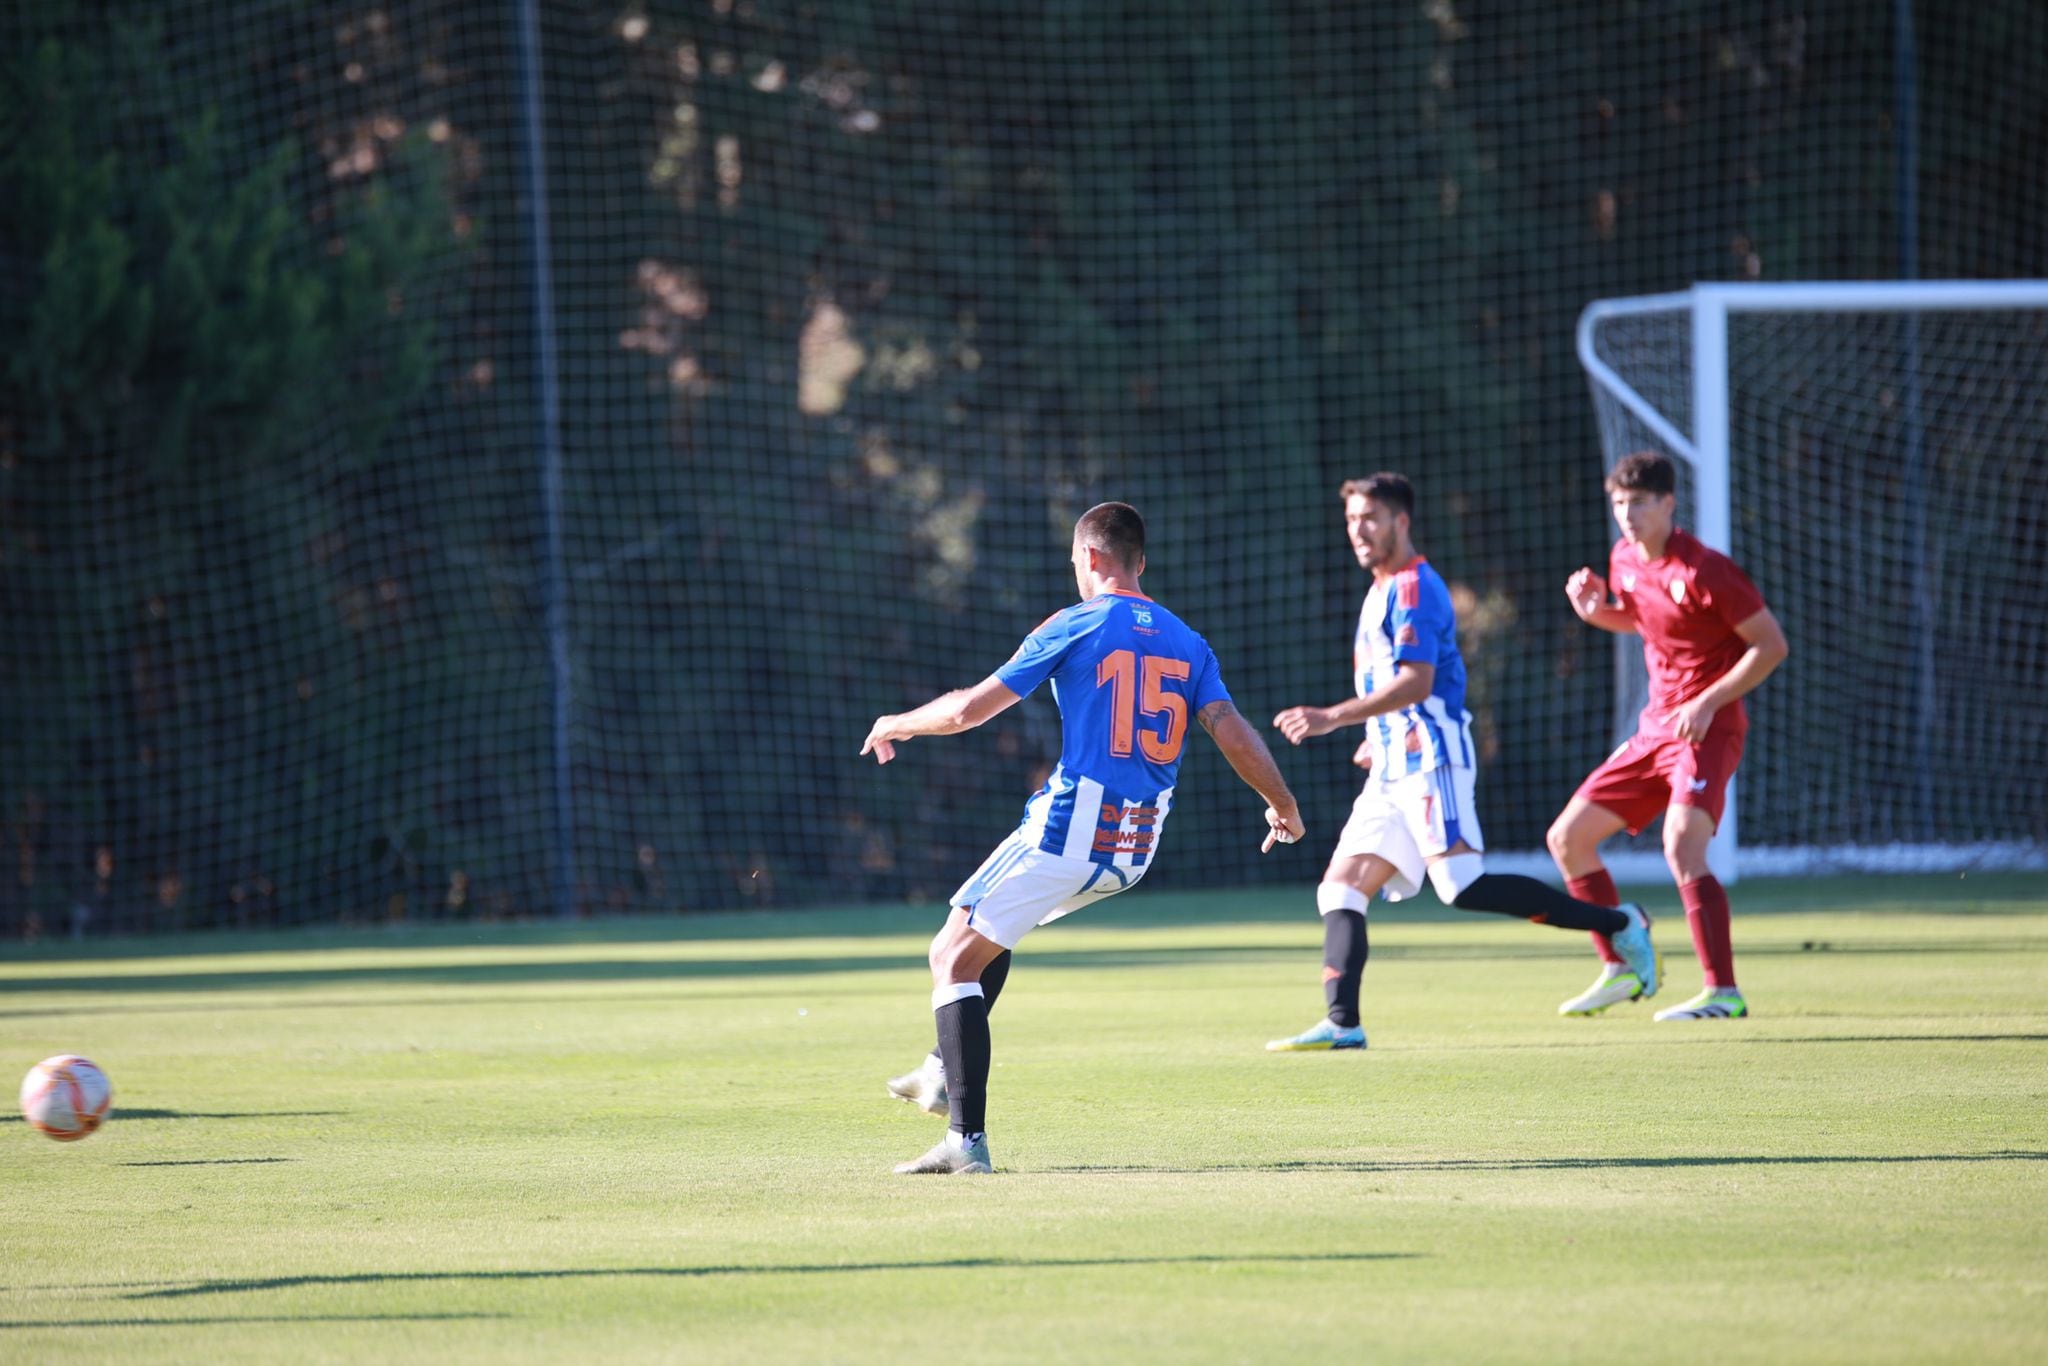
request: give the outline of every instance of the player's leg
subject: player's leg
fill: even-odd
[[[1457,909],[1504,914],[1564,928],[1614,935],[1626,931],[1633,922],[1628,914],[1612,905],[1579,900],[1531,877],[1485,872],[1482,834],[1476,806],[1476,775],[1467,768],[1445,767],[1407,779],[1402,806],[1425,860],[1430,881],[1444,903]]]
[[[1702,992],[1681,1004],[1656,1013],[1659,1021],[1741,1018],[1750,1012],[1738,987],[1733,966],[1729,903],[1725,890],[1708,867],[1707,852],[1718,821],[1698,806],[1674,804],[1667,812],[1664,833],[1665,858],[1676,881],[1705,981]]]
[[[922,1157],[896,1167],[899,1174],[985,1173],[991,1170],[985,1131],[986,1087],[991,1060],[988,1014],[979,978],[990,963],[1007,948],[974,929],[972,908],[956,906],[930,947],[929,958],[933,981],[932,1003],[948,1091],[951,1121],[946,1138]]]
[[[949,1114],[949,1106],[941,1055],[937,1043],[914,1069],[886,1081],[887,1092],[897,1098],[933,1114]],[[991,1011],[1007,980],[1012,960],[1012,951],[1005,950],[995,958],[983,972],[980,980],[987,1009]]]
[[[1539,880],[1520,874],[1484,873],[1482,855],[1460,849],[1449,852],[1432,862],[1431,878],[1448,905],[1461,910],[1508,915],[1564,929],[1589,931],[1606,939],[1621,960],[1613,972],[1604,964],[1601,978],[1594,990],[1613,995],[1615,981],[1633,976],[1637,987],[1627,999],[1654,995],[1660,986],[1661,964],[1652,942],[1650,918],[1642,906],[1631,903],[1616,907],[1599,906],[1575,898]]]
[[[991,1012],[1007,980],[1013,958],[1012,950],[1003,950],[983,971],[980,981],[987,1007]],[[933,1059],[939,1059],[939,1051],[936,1044],[927,1057]]]
[[[1476,805],[1476,775],[1471,769],[1448,765],[1406,780],[1402,807],[1428,864],[1428,876],[1442,902],[1457,909],[1498,914],[1609,936],[1623,959],[1623,967],[1636,975],[1645,995],[1655,994],[1659,964],[1649,935],[1649,916],[1638,906],[1616,907],[1581,901],[1529,876],[1486,872],[1484,861],[1484,840]]]
[[[1432,861],[1432,880],[1450,907],[1462,910],[1507,915],[1566,930],[1587,931],[1612,938],[1628,929],[1632,920],[1625,910],[1580,900],[1531,876],[1483,872],[1483,856],[1462,846]]]
[[[1573,900],[1598,906],[1619,906],[1621,898],[1599,855],[1599,845],[1624,828],[1638,828],[1628,811],[1641,802],[1642,794],[1633,790],[1655,781],[1654,776],[1631,771],[1638,766],[1626,747],[1587,779],[1546,833],[1546,844]],[[1603,965],[1600,974],[1587,990],[1560,1005],[1559,1014],[1588,1017],[1645,995],[1646,984],[1639,972],[1632,970],[1609,934],[1594,930],[1592,938]]]
[[[1000,843],[950,899],[950,907],[975,907],[995,891],[1035,852],[1035,844],[1014,834]],[[949,1114],[949,1105],[942,1060],[936,1042],[931,1052],[909,1071],[885,1082],[888,1093],[931,1114]],[[983,971],[982,984],[986,1004],[991,1009],[1008,976],[1011,955],[1005,950]]]
[[[946,1083],[950,1127],[945,1139],[917,1161],[896,1168],[905,1174],[983,1171],[992,1169],[984,1129],[990,1054],[987,1002],[982,984],[991,966],[1034,928],[1098,902],[1139,882],[1145,870],[1049,854],[1029,843],[1012,840],[955,896],[955,909],[930,948],[934,1015]]]
[[[1299,1035],[1268,1042],[1267,1051],[1313,1051],[1361,1049],[1367,1046],[1359,1009],[1363,974],[1369,955],[1367,912],[1371,898],[1398,874],[1394,864],[1374,854],[1338,854],[1332,858],[1317,889],[1317,905],[1324,927],[1323,980],[1327,1007],[1325,1018]]]
[[[1628,827],[1628,819],[1620,812],[1580,794],[1575,794],[1547,831],[1546,844],[1554,862],[1566,883],[1566,890],[1574,899],[1601,906],[1618,906],[1619,896],[1611,877],[1600,856],[1599,847],[1606,839]],[[1618,965],[1621,960],[1603,934],[1595,933],[1595,944],[1603,961]]]
[[[1415,895],[1425,876],[1422,856],[1394,798],[1393,785],[1374,778],[1365,783],[1343,828],[1315,896],[1323,923],[1325,944],[1323,972],[1327,1010],[1325,1018],[1300,1035],[1268,1042],[1268,1051],[1299,1051],[1365,1048],[1366,1039],[1359,1013],[1362,975],[1369,954],[1367,912],[1372,896],[1383,892],[1396,897]]]

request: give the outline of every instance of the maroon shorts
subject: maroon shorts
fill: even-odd
[[[1670,736],[1633,736],[1582,782],[1575,795],[1621,816],[1631,834],[1638,834],[1670,806],[1686,805],[1706,813],[1718,828],[1725,807],[1726,789],[1743,755],[1747,725],[1721,725],[1719,716],[1704,740],[1696,745]]]

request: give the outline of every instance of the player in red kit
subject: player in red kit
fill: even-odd
[[[1547,845],[1574,898],[1612,907],[1620,900],[1598,853],[1600,843],[1624,827],[1636,834],[1663,813],[1663,849],[1680,894],[1706,984],[1699,996],[1655,1015],[1658,1021],[1736,1018],[1750,1013],[1734,975],[1727,894],[1708,868],[1707,849],[1725,808],[1726,788],[1742,757],[1749,722],[1742,700],[1780,665],[1790,651],[1779,624],[1750,580],[1734,562],[1675,525],[1675,470],[1667,456],[1646,451],[1625,457],[1606,478],[1606,490],[1622,537],[1612,548],[1607,579],[1587,567],[1574,572],[1565,588],[1579,618],[1606,631],[1642,636],[1651,689],[1635,734],[1584,781],[1548,832]],[[1559,1007],[1563,1015],[1591,1015],[1643,995],[1643,985],[1603,936],[1594,935],[1604,972],[1587,992]]]

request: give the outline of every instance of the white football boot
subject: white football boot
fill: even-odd
[[[949,1099],[941,1060],[935,1054],[927,1054],[917,1067],[906,1073],[888,1080],[886,1086],[889,1093],[902,1101],[912,1104],[930,1113],[944,1116],[949,1113]]]
[[[1616,1005],[1636,1000],[1644,994],[1643,984],[1636,974],[1620,964],[1604,964],[1601,975],[1586,992],[1558,1006],[1559,1014],[1566,1016],[1589,1016],[1596,1015]]]
[[[1708,987],[1693,998],[1679,1005],[1657,1012],[1653,1018],[1661,1022],[1729,1019],[1746,1018],[1749,1014],[1745,999],[1738,989]]]
[[[949,1131],[945,1138],[918,1159],[895,1165],[896,1174],[988,1174],[993,1171],[985,1134],[969,1146],[961,1143],[962,1136]]]

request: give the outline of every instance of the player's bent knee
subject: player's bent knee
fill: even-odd
[[[1704,858],[1698,858],[1667,852],[1667,866],[1677,884],[1681,887],[1710,875],[1710,869]]]
[[[1484,874],[1484,860],[1481,854],[1474,852],[1462,852],[1439,859],[1428,866],[1428,877],[1443,903],[1448,906],[1455,906],[1458,897]]]
[[[1707,875],[1709,870],[1705,840],[1695,839],[1685,840],[1667,837],[1664,850],[1667,866],[1676,881],[1681,885]]]
[[[1343,882],[1325,880],[1318,886],[1316,900],[1319,913],[1325,917],[1339,910],[1351,910],[1363,915],[1368,912],[1370,898],[1358,889]]]
[[[928,950],[928,964],[935,981],[951,980],[967,946],[963,931],[965,920],[950,920],[933,939]]]

